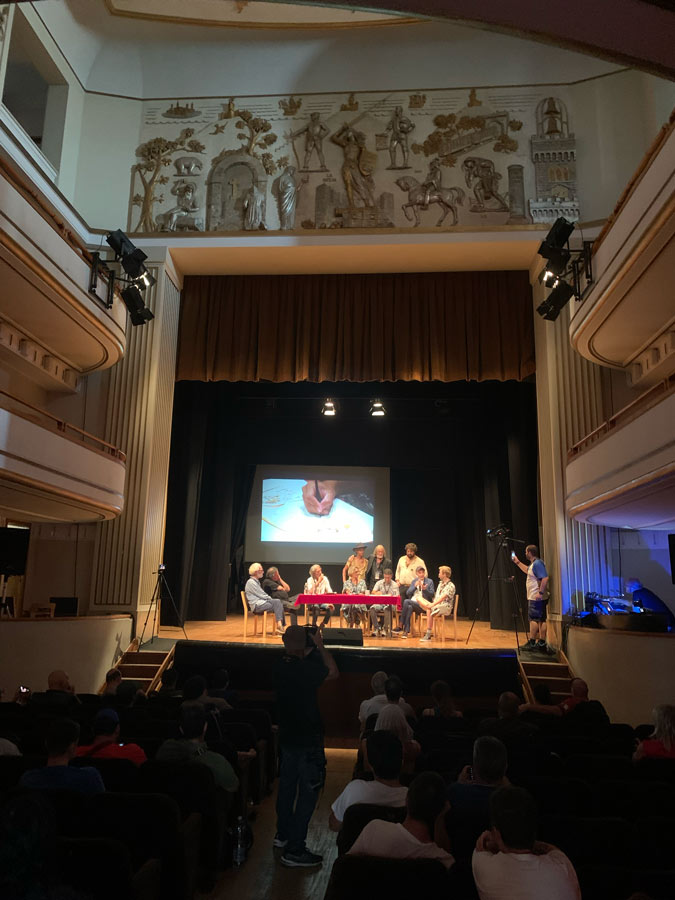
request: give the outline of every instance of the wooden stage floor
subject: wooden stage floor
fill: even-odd
[[[471,625],[471,620],[457,619],[457,641],[454,640],[452,622],[446,623],[446,639],[444,643],[437,639],[427,642],[420,642],[419,635],[407,639],[395,638],[371,638],[368,631],[364,633],[364,647],[403,650],[407,648],[438,650],[471,649],[516,650],[516,637],[514,632],[510,631],[491,629],[488,622],[476,622],[469,644],[465,644]],[[259,634],[254,638],[252,633],[253,629],[252,617],[249,617],[248,627],[249,633],[247,638],[244,634],[244,615],[233,615],[225,621],[189,621],[185,623],[185,630],[190,640],[240,643],[281,644],[281,638],[271,634],[263,637],[260,631],[263,622],[259,622]],[[182,640],[184,636],[180,628],[165,626],[159,628],[159,637],[170,640]],[[525,639],[521,633],[519,637],[522,645]]]

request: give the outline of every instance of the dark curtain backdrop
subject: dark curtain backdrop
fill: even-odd
[[[386,388],[387,418],[373,419],[367,415],[368,397],[381,394],[381,385],[328,385],[329,395],[344,397],[335,421],[318,416],[322,388],[299,385],[239,385],[186,382],[176,384],[166,536],[167,578],[183,616],[189,619],[223,619],[228,611],[240,611],[240,594],[250,561],[243,558],[244,523],[255,464],[388,466],[390,470],[392,546],[386,548],[396,561],[407,541],[415,540],[435,582],[440,564],[450,564],[460,597],[460,615],[472,615],[481,597],[496,547],[484,537],[486,529],[504,521],[513,525],[515,535],[529,542],[537,539],[535,383],[529,382],[441,385],[391,385]],[[503,555],[479,618],[489,619],[494,627],[512,627],[513,591],[506,577],[516,574],[519,602],[524,599],[524,579]],[[294,592],[302,589],[308,566],[280,566]],[[340,566],[325,566],[334,588],[340,584]],[[163,605],[163,622],[170,624],[170,607]],[[263,566],[279,563],[274,559],[263,559]]]
[[[535,360],[531,292],[526,271],[401,274],[192,277],[185,278],[179,334],[177,380],[248,382],[404,381],[521,380],[535,373]]]

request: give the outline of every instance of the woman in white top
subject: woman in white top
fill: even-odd
[[[450,579],[452,572],[451,567],[445,565],[439,566],[439,582],[435,593],[434,600],[429,604],[426,600],[421,603],[426,607],[427,628],[426,633],[422,636],[421,641],[430,641],[432,638],[432,617],[437,616],[452,616],[454,609],[456,590],[454,583]]]

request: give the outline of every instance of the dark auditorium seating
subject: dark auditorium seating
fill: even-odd
[[[569,756],[565,761],[564,772],[570,777],[583,779],[590,783],[594,783],[603,780],[623,780],[630,779],[633,774],[633,765],[629,756],[606,756],[598,754],[580,755]]]
[[[600,864],[613,864],[620,865],[626,862],[625,855],[630,833],[630,824],[623,819],[607,817],[586,818],[574,816],[556,815],[540,816],[538,837],[542,841],[553,844],[563,850],[576,868],[580,866]]]
[[[374,894],[392,900],[409,900],[422,892],[427,897],[443,897],[450,896],[449,887],[450,882],[448,874],[442,864],[435,860],[408,860],[384,859],[343,855],[336,859],[332,869],[324,900],[373,900]]]
[[[138,789],[139,769],[130,759],[112,759],[93,757],[75,757],[70,764],[77,767],[91,766],[98,770],[107,791],[120,792],[130,792]]]
[[[389,807],[373,804],[362,803],[352,805],[346,809],[342,826],[337,838],[337,848],[340,855],[347,853],[358,837],[365,826],[374,819],[378,819],[390,822],[403,822],[406,814],[406,807]]]
[[[517,785],[526,789],[531,793],[537,803],[539,815],[553,814],[583,816],[590,814],[592,807],[592,796],[590,787],[584,780],[562,776],[529,776],[520,778],[516,781]]]
[[[675,810],[675,785],[656,781],[624,780],[626,781],[601,781],[593,786],[593,809],[595,815],[619,816],[631,821],[641,817],[662,816],[672,815]]]
[[[159,900],[161,867],[158,859],[149,859],[134,873],[132,869],[130,852],[120,841],[98,838],[62,838],[56,838],[51,855],[48,877],[51,883],[71,888],[77,895],[97,900],[119,900],[126,897],[135,900]]]

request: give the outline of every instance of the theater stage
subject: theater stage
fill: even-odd
[[[444,643],[437,640],[421,643],[418,636],[406,640],[399,638],[369,638],[369,632],[364,633],[363,648],[370,649],[408,651],[413,649],[426,651],[439,650],[449,651],[466,650],[516,650],[516,638],[513,631],[491,629],[488,622],[477,621],[472,633],[470,643],[466,645],[466,639],[471,627],[471,619],[457,619],[457,641],[455,641],[452,622],[448,621],[445,626],[446,639]],[[185,630],[189,640],[203,641],[271,645],[281,646],[281,639],[274,635],[261,636],[262,623],[259,623],[259,634],[253,637],[253,617],[249,615],[248,628],[248,635],[244,636],[244,615],[229,616],[226,621],[189,621],[185,623]],[[184,636],[180,628],[161,625],[158,636],[168,639],[181,640]],[[519,637],[522,644],[526,639],[520,632]],[[338,624],[337,616],[334,621]]]
[[[437,641],[422,644],[418,639],[365,639],[363,647],[334,646],[329,648],[340,670],[340,678],[324,685],[320,692],[320,704],[328,738],[343,740],[358,735],[358,710],[361,701],[370,695],[370,678],[378,670],[398,675],[403,681],[406,698],[415,709],[429,704],[429,689],[434,680],[443,679],[449,683],[461,709],[482,709],[488,715],[495,709],[498,695],[503,691],[520,691],[519,669],[514,632],[491,630],[488,623],[476,623],[468,649],[465,642],[471,621],[458,621],[458,640],[446,639],[445,645]],[[160,638],[176,640],[174,663],[183,679],[197,673],[207,676],[212,670],[224,668],[229,671],[231,683],[248,701],[273,709],[274,699],[274,672],[282,653],[281,638],[273,636],[244,639],[242,615],[223,622],[186,622],[186,630],[189,640],[184,639],[180,629],[165,627],[160,628]]]

